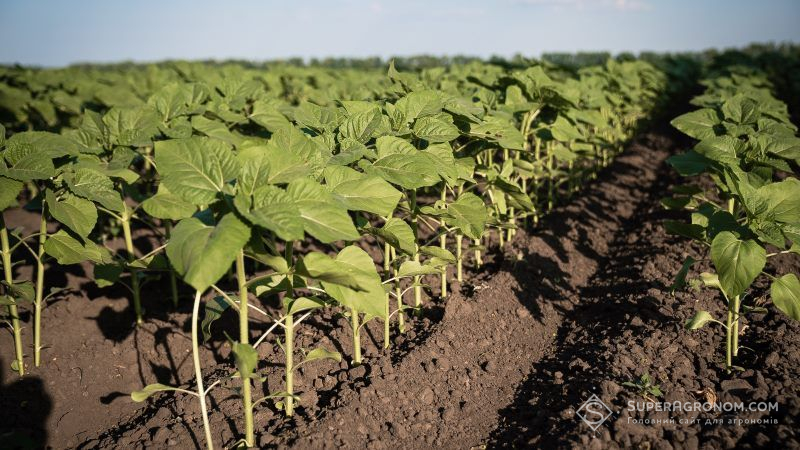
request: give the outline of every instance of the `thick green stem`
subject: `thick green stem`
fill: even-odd
[[[179,301],[178,290],[177,277],[175,272],[171,267],[169,272],[170,278],[170,284],[171,292],[173,307],[177,309]],[[165,228],[166,238],[169,239],[171,235],[172,227],[172,220],[165,220]]]
[[[416,191],[411,190],[409,194],[409,201],[411,212],[411,223],[415,241],[415,251],[414,260],[420,262],[417,242],[418,236],[417,204]],[[419,308],[421,305],[421,286],[420,284],[421,276],[414,276],[414,295],[415,307]]]
[[[196,291],[193,307],[191,331],[192,345],[192,355],[197,387],[197,391],[202,417],[207,448],[210,450],[214,449],[208,417],[206,402],[206,398],[201,369],[199,353],[198,332],[199,309],[201,298],[201,291]]]
[[[362,361],[361,352],[360,329],[358,312],[354,309],[351,308],[350,312],[351,314],[351,326],[353,330],[353,335],[354,353],[352,363],[353,366],[357,366],[361,364]]]
[[[286,328],[285,333],[285,341],[284,345],[285,351],[285,387],[287,395],[285,401],[285,411],[287,416],[292,416],[294,409],[294,365],[293,361],[294,345],[294,319],[292,314],[287,314],[284,324]]]
[[[385,300],[384,337],[384,348],[389,348],[390,342],[390,322],[389,318],[391,309],[390,304],[391,297],[387,292]],[[391,263],[391,247],[389,243],[385,243],[383,256],[384,258],[384,266],[383,266],[385,278],[389,279],[391,277],[390,273]]]
[[[133,295],[133,303],[137,326],[143,324],[140,290],[140,286],[138,274],[138,269],[130,267],[129,269],[131,281],[131,287]],[[122,217],[122,225],[128,259],[129,262],[133,262],[136,258],[134,251],[134,247],[132,239],[131,228],[131,219],[130,212],[127,208]]]
[[[480,247],[481,243],[481,239],[475,239],[473,243],[477,247],[474,251],[474,255],[476,268],[480,268],[483,264],[482,259]]]
[[[463,236],[460,232],[456,234],[456,248],[457,270],[457,280],[462,283],[463,280],[463,257],[462,244]]]
[[[34,305],[34,366],[39,367],[41,359],[41,319],[42,305],[44,294],[44,249],[47,237],[47,218],[45,209],[44,198],[42,201],[42,212],[40,222],[40,226],[39,245],[37,259],[36,286]]]
[[[248,294],[246,284],[246,276],[244,264],[244,253],[241,249],[236,256],[236,272],[240,298],[239,311],[239,338],[241,344],[249,344],[249,333]],[[248,378],[242,378],[242,395],[245,429],[245,441],[248,447],[255,446],[252,402],[251,391],[251,380]]]
[[[24,376],[24,365],[20,325],[18,311],[16,304],[10,304],[8,307],[14,339],[17,369],[19,375]],[[13,284],[13,277],[11,259],[11,252],[9,244],[8,233],[2,214],[0,214],[0,242],[2,253],[2,260],[4,271],[4,279],[9,286]]]
[[[730,303],[729,306],[726,323],[726,369],[730,370],[732,367],[732,351],[733,341],[732,337],[733,327],[733,312]]]
[[[394,284],[395,286],[395,292],[397,303],[398,313],[398,330],[401,334],[405,332],[405,317],[403,309],[404,305],[401,288],[400,281],[396,280]],[[392,246],[391,250],[392,268],[392,277],[397,276],[398,271],[398,267],[396,251]]]
[[[384,330],[383,348],[388,349],[390,345],[390,323],[389,319],[390,311],[390,295],[387,293],[385,297],[385,311]]]
[[[441,277],[441,297],[446,299],[447,295],[447,264],[442,268]],[[440,242],[440,246],[442,250],[446,250],[447,238],[444,220],[442,220],[440,225],[441,229]],[[444,204],[446,201],[446,185],[443,183],[441,193],[441,199]]]
[[[740,296],[736,296],[733,300],[733,320],[732,343],[732,352],[734,357],[738,356],[738,347],[739,328],[740,318],[739,314],[740,304]]]

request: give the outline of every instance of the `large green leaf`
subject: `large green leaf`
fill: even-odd
[[[759,116],[758,105],[755,100],[748,98],[743,95],[735,95],[724,102],[721,108],[721,110],[726,119],[737,124],[751,124],[756,122]]]
[[[767,203],[767,209],[766,213],[771,220],[786,223],[800,223],[800,180],[793,178],[788,178],[780,182],[768,184],[756,190],[758,195]]]
[[[361,143],[365,143],[372,137],[374,132],[380,127],[383,117],[380,109],[377,106],[372,109],[360,112],[346,118],[340,127],[340,132],[343,137],[352,139]]]
[[[361,290],[357,291],[338,284],[323,282],[323,287],[328,294],[344,306],[373,317],[386,318],[385,307],[386,295],[372,260],[366,252],[357,246],[349,246],[339,252],[335,259],[340,269],[352,274],[356,279]]]
[[[721,119],[715,110],[709,108],[705,108],[684,114],[672,120],[671,123],[677,129],[693,138],[701,140],[716,136],[714,128],[721,123]]]
[[[274,232],[278,237],[286,241],[293,240],[302,240],[304,236],[304,222],[297,204],[291,195],[279,187],[272,185],[262,185],[254,190],[252,196],[241,193],[235,198],[234,202],[239,212],[252,223]]]
[[[236,146],[240,144],[242,140],[240,136],[232,132],[224,122],[218,120],[209,119],[200,115],[192,117],[191,124],[194,129],[211,138],[216,139],[231,145]]]
[[[47,237],[44,248],[46,253],[56,259],[58,263],[62,265],[77,264],[85,261],[89,261],[109,263],[112,262],[110,253],[104,248],[100,247],[89,241],[81,242],[70,235],[64,230],[61,230]]]
[[[711,259],[718,273],[720,285],[729,298],[742,294],[752,283],[764,268],[766,261],[766,250],[754,240],[740,240],[732,233],[727,230],[718,234],[711,243]]]
[[[447,216],[444,218],[447,223],[460,229],[467,236],[473,239],[479,239],[483,234],[488,217],[488,213],[483,200],[471,193],[464,193],[454,202],[447,205]]]
[[[785,314],[795,320],[800,320],[800,281],[795,274],[790,273],[773,280],[771,287],[771,295],[774,305]]]
[[[416,240],[412,229],[406,222],[398,218],[390,217],[382,227],[378,228],[369,227],[367,231],[374,235],[381,237],[394,248],[407,254],[412,255],[416,253]]]
[[[234,214],[229,213],[224,216],[215,227],[204,224],[200,219],[194,217],[182,220],[173,230],[166,251],[173,268],[180,274],[186,282],[198,291],[203,291],[216,282],[225,274],[235,259],[238,253],[248,241],[250,236],[250,230],[248,226],[237,218]]]
[[[371,165],[364,166],[365,170],[380,177],[389,182],[407,189],[417,189],[421,187],[432,186],[439,182],[439,178],[435,173],[431,173],[428,159],[418,153],[416,154],[391,154],[377,160]]]
[[[333,197],[343,206],[349,210],[371,212],[385,217],[391,215],[395,208],[402,194],[390,184],[386,181],[376,176],[363,176],[357,179],[342,182],[332,189]]]
[[[436,117],[425,117],[417,120],[414,125],[413,130],[414,136],[432,143],[448,142],[457,138],[460,134],[459,129],[452,124]]]
[[[142,209],[149,215],[154,218],[174,220],[175,221],[190,217],[198,210],[194,204],[187,202],[180,197],[171,193],[163,184],[160,185],[156,194],[143,201],[141,205]]]
[[[162,177],[162,182],[171,192],[185,200],[196,205],[207,205],[215,199],[218,193],[223,191],[225,184],[237,176],[239,172],[238,162],[229,147],[222,142],[213,139],[192,137],[192,138],[160,141],[155,144],[155,159],[158,170]]]
[[[98,215],[96,206],[90,201],[76,196],[69,193],[64,193],[59,200],[51,190],[46,190],[46,200],[50,213],[53,218],[69,228],[80,236],[84,237],[88,236],[96,224]]]
[[[692,176],[701,174],[708,168],[711,163],[709,159],[698,153],[693,150],[688,151],[688,152],[672,156],[667,160],[670,165],[674,167],[679,174],[683,176]]]
[[[157,112],[148,106],[138,106],[140,107],[122,108],[113,108],[103,116],[103,123],[106,125],[111,142],[117,145],[141,147],[150,145],[153,137],[159,133],[160,120]]]
[[[317,252],[311,252],[301,258],[296,265],[296,270],[299,275],[313,279],[342,286],[354,290],[359,290],[361,281],[359,277],[346,267],[341,265],[335,260],[327,255]]]
[[[358,239],[359,235],[346,209],[339,205],[327,189],[313,180],[306,178],[301,178],[290,183],[286,190],[294,200],[300,212],[304,225],[305,231],[324,243],[329,243],[340,240],[346,240],[350,241]]]
[[[73,172],[65,174],[64,178],[70,190],[75,194],[84,198],[98,203],[107,209],[118,212],[123,210],[124,206],[120,194],[115,190],[113,181],[105,175],[97,171],[86,168],[78,168]]]

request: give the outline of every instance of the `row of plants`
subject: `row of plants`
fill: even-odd
[[[137,325],[147,319],[141,300],[144,285],[159,278],[169,279],[172,302],[178,304],[179,279],[194,291],[191,333],[195,389],[153,384],[131,395],[138,402],[157,392],[171,390],[198,397],[208,448],[212,447],[206,400],[209,391],[222,383],[237,384],[242,403],[243,445],[254,446],[254,408],[268,402],[291,417],[299,399],[293,385],[298,368],[319,359],[341,360],[341,354],[323,347],[295,348],[296,327],[323,308],[335,308],[348,318],[352,335],[351,365],[362,364],[360,331],[371,320],[383,321],[384,347],[390,347],[392,330],[403,333],[407,314],[418,314],[432,279],[438,286],[438,296],[447,297],[449,266],[461,281],[467,259],[477,269],[490,239],[504,245],[519,227],[534,224],[542,213],[577,190],[611,160],[662,99],[668,84],[665,75],[644,61],[610,62],[581,69],[576,74],[535,65],[520,71],[479,63],[401,73],[392,64],[384,81],[363,73],[364,84],[342,83],[326,93],[344,93],[340,101],[318,95],[327,71],[307,68],[304,77],[280,77],[277,86],[250,70],[180,64],[179,80],[162,84],[140,103],[92,109],[91,100],[81,100],[81,111],[51,125],[60,132],[30,131],[16,117],[10,138],[0,140],[0,208],[14,208],[25,197],[25,208],[41,213],[41,229],[29,234],[1,225],[5,307],[16,350],[13,367],[21,376],[26,368],[19,308],[32,306],[34,366],[41,364],[43,305],[57,290],[47,282],[47,271],[59,266],[92,262],[96,284],[126,286]],[[204,380],[200,363],[201,331],[208,340],[213,321],[230,310],[238,315],[238,336],[229,338],[236,370],[224,379]],[[269,340],[283,349],[284,385],[263,398],[252,398],[253,383],[260,383],[258,347]],[[15,251],[26,249],[35,263],[35,280],[14,280]],[[267,332],[254,340],[249,326],[254,313],[273,322]],[[143,252],[133,244],[136,232],[149,234],[159,244]],[[277,298],[283,306],[279,315],[268,314],[261,303]],[[32,72],[34,80],[53,76],[52,88],[73,76]],[[303,78],[316,80],[310,90],[292,84]],[[302,241],[314,242],[316,251],[298,252]],[[160,73],[165,69],[147,67],[139,72]],[[114,252],[120,233],[124,250]],[[50,223],[58,225],[55,233],[47,232]]]
[[[710,323],[718,324],[725,332],[725,367],[729,370],[742,369],[734,364],[740,350],[739,337],[744,334],[743,317],[766,313],[769,300],[783,314],[800,321],[800,281],[795,273],[776,273],[768,264],[769,259],[785,253],[800,253],[800,181],[796,176],[800,160],[800,139],[784,103],[773,96],[773,86],[762,72],[739,66],[728,66],[723,72],[704,80],[705,91],[691,101],[698,109],[675,118],[671,125],[698,141],[691,150],[671,158],[669,162],[687,181],[674,189],[674,196],[663,201],[668,208],[689,210],[688,221],[667,221],[667,231],[692,239],[702,246],[702,258],[687,257],[673,286],[673,290],[689,286],[717,290],[726,305],[727,313],[722,318],[704,310],[697,311],[686,323],[686,329],[696,330]],[[709,260],[713,270],[686,280],[694,265]],[[769,292],[762,296],[754,285],[761,280],[769,283]]]

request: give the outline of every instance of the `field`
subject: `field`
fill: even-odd
[[[319,65],[179,62],[42,69],[0,66],[0,183],[3,335],[0,344],[0,439],[8,448],[498,448],[798,448],[800,346],[800,139],[797,132],[799,48],[756,46],[724,53],[625,56],[599,61],[589,55],[532,60],[491,61],[409,58],[392,61],[334,61]],[[739,411],[643,411],[630,405],[659,403],[746,405]],[[583,405],[594,394],[610,411],[598,422]]]

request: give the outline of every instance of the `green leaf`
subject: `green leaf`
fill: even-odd
[[[95,243],[87,241],[83,243],[74,238],[64,230],[60,230],[54,234],[47,237],[44,248],[46,253],[56,259],[58,263],[62,265],[77,264],[85,261],[104,262],[111,262],[111,256],[106,249],[98,247]]]
[[[695,315],[688,319],[685,324],[685,328],[689,330],[695,330],[703,327],[707,323],[716,320],[706,311],[701,311],[696,311]]]
[[[460,136],[458,128],[454,125],[436,117],[425,117],[417,120],[414,125],[413,130],[414,135],[431,143],[449,142]]]
[[[380,127],[383,118],[381,110],[377,107],[354,114],[346,118],[340,127],[340,132],[343,137],[352,139],[361,143],[366,143],[372,137],[374,132]]]
[[[164,185],[173,193],[188,202],[198,205],[206,205],[212,202],[218,193],[223,191],[225,184],[236,177],[239,172],[238,162],[228,146],[222,142],[213,139],[193,137],[193,138],[160,141],[155,144],[155,160]]]
[[[433,264],[422,264],[418,261],[410,260],[402,263],[397,273],[397,277],[406,277],[436,274],[441,274],[441,267]]]
[[[359,278],[348,269],[339,265],[334,259],[324,254],[317,252],[310,252],[297,262],[296,267],[296,272],[300,275],[321,281],[339,285],[355,290],[360,289]]]
[[[323,186],[308,178],[301,178],[290,183],[286,190],[294,200],[300,212],[304,225],[305,231],[324,243],[329,243],[340,240],[357,240],[359,235],[347,211],[336,202],[330,192]]]
[[[346,181],[339,184],[332,189],[333,197],[344,207],[349,210],[370,212],[384,217],[391,215],[403,194],[386,181],[376,176],[364,176],[358,179]]]
[[[304,222],[297,204],[290,194],[277,186],[269,185],[263,185],[254,190],[252,197],[241,194],[234,199],[234,203],[238,211],[248,220],[254,224],[274,232],[280,238],[286,241],[295,240],[302,240],[304,236]]]
[[[238,146],[242,142],[242,138],[229,130],[225,123],[221,122],[221,121],[209,119],[198,115],[191,118],[191,124],[194,129],[207,136],[234,146]]]
[[[17,207],[19,203],[17,198],[22,190],[23,186],[23,182],[12,179],[6,177],[0,176],[0,212],[8,208]]]
[[[211,300],[206,302],[205,307],[205,313],[201,324],[201,328],[203,335],[203,342],[207,342],[211,337],[211,327],[212,323],[221,317],[222,313],[230,307],[230,305],[222,296],[216,296]]]
[[[167,391],[175,391],[179,389],[177,388],[158,383],[145,386],[142,390],[131,392],[131,399],[135,402],[141,402],[145,400],[152,395],[158,392]]]
[[[563,142],[567,142],[575,140],[582,139],[583,137],[579,130],[568,120],[564,116],[559,116],[552,125],[550,130],[554,138],[558,141]]]
[[[113,144],[124,146],[143,147],[151,144],[152,138],[159,133],[159,126],[161,121],[155,111],[149,107],[143,106],[142,107],[124,108],[113,108],[103,116],[102,122],[106,125],[110,140]]]
[[[422,254],[441,259],[449,263],[456,263],[456,257],[448,250],[444,249],[440,247],[432,246],[421,246],[418,251]]]
[[[124,208],[120,194],[115,190],[113,181],[108,177],[95,170],[84,168],[78,168],[74,172],[65,174],[64,178],[70,190],[75,194],[84,198],[98,203],[107,209],[118,212],[122,211]]]
[[[486,207],[482,199],[471,193],[464,193],[456,201],[447,205],[447,216],[444,218],[447,223],[460,229],[468,237],[472,239],[478,239],[482,236],[489,217]]]
[[[258,362],[258,353],[252,345],[246,343],[232,342],[231,346],[236,366],[240,377],[244,379],[251,378],[255,378],[255,372]]]
[[[226,214],[215,227],[204,224],[200,219],[194,217],[182,220],[174,228],[166,249],[170,261],[177,273],[181,274],[184,280],[196,290],[203,291],[222,277],[234,261],[238,253],[244,246],[250,238],[250,229],[233,214]]]
[[[94,267],[94,280],[96,285],[101,288],[111,286],[117,283],[123,270],[122,265],[116,264],[96,264]]]
[[[376,146],[378,158],[382,158],[392,154],[416,154],[418,151],[411,143],[404,139],[393,136],[381,136],[376,141]]]
[[[765,200],[768,208],[766,213],[772,220],[785,223],[796,223],[800,222],[800,180],[793,178],[789,178],[776,183],[771,183],[757,189],[757,195]]]
[[[6,287],[8,293],[15,299],[17,304],[22,301],[26,302],[30,302],[34,301],[35,291],[32,281],[18,281],[11,283],[2,280],[2,284]]]
[[[778,278],[774,279],[771,285],[771,295],[773,302],[778,309],[788,316],[796,320],[800,321],[800,281],[795,274],[790,273]]]
[[[348,246],[338,253],[335,259],[339,267],[351,274],[357,279],[360,290],[356,291],[338,284],[323,282],[323,287],[328,294],[344,306],[374,317],[385,318],[385,307],[386,295],[379,276],[372,260],[366,252],[357,246]]]
[[[718,234],[711,243],[711,259],[718,273],[720,285],[728,297],[732,298],[741,294],[748,288],[764,268],[766,261],[766,250],[754,240],[740,240],[731,232],[725,231]]]
[[[390,217],[381,228],[368,227],[366,230],[370,233],[382,238],[394,248],[411,256],[416,253],[415,237],[412,229],[406,222],[398,218]]]
[[[697,144],[694,149],[695,152],[711,160],[719,162],[728,165],[738,164],[738,159],[737,155],[741,150],[742,144],[739,139],[729,136],[719,136],[705,139]]]
[[[667,160],[670,165],[674,167],[681,176],[692,176],[704,173],[709,166],[711,162],[709,159],[698,153],[693,150],[688,151],[688,152],[672,156]]]
[[[323,307],[326,305],[324,301],[316,297],[301,297],[297,298],[288,300],[287,314],[295,314]],[[285,303],[287,303],[285,298]]]
[[[402,187],[406,189],[417,189],[421,187],[432,186],[439,182],[440,178],[435,174],[431,173],[428,159],[417,153],[415,154],[391,154],[377,160],[372,165],[368,165],[364,167],[367,172],[378,176],[391,183]]]
[[[721,110],[726,120],[728,120],[737,124],[752,124],[756,122],[760,114],[758,109],[758,105],[755,100],[748,98],[743,95],[735,95],[724,102],[721,108]]]
[[[693,257],[687,256],[683,263],[681,268],[676,275],[675,279],[670,287],[669,286],[670,293],[674,293],[675,291],[683,288],[686,284],[686,277],[690,268],[696,261]]]
[[[160,219],[165,219],[177,221],[186,218],[190,217],[197,211],[197,207],[191,203],[187,202],[180,197],[171,193],[163,184],[159,186],[156,194],[146,199],[142,202],[141,206],[146,213],[152,217]]]
[[[430,116],[440,113],[443,107],[441,96],[436,90],[422,90],[408,93],[405,97],[400,98],[395,104],[397,108],[404,116],[407,123],[411,123],[418,118]]]
[[[722,122],[716,111],[709,108],[705,108],[684,114],[672,120],[671,123],[677,129],[693,138],[700,140],[716,136],[714,128]]]
[[[310,351],[306,354],[304,360],[299,364],[303,364],[317,360],[321,360],[328,359],[332,360],[336,362],[341,362],[342,357],[340,353],[335,351],[330,351],[322,347],[317,347]]]
[[[264,146],[253,146],[239,151],[236,156],[240,163],[241,171],[237,179],[238,193],[242,193],[248,195],[252,195],[256,188],[270,182],[270,171],[269,156]]]
[[[65,192],[61,199],[57,200],[55,194],[50,190],[46,190],[46,200],[51,216],[56,220],[63,224],[83,238],[88,236],[96,224],[98,215],[96,206],[90,201]]]

